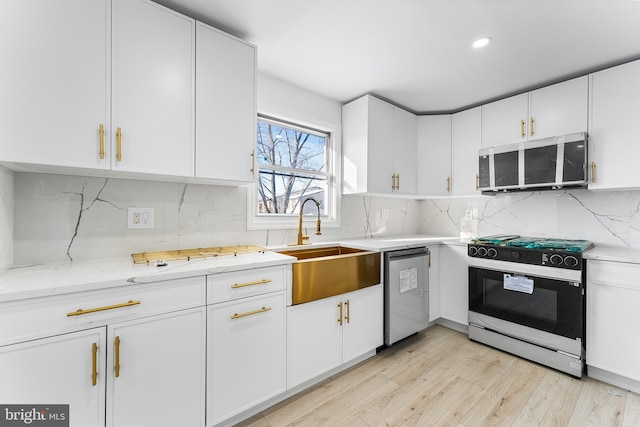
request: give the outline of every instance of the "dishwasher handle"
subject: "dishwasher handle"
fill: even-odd
[[[386,253],[386,259],[388,262],[395,261],[403,259],[421,257],[425,257],[429,255],[429,251],[426,247],[417,248],[404,250],[392,251]]]

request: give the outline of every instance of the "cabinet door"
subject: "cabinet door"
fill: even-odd
[[[466,258],[466,246],[452,246],[444,245],[441,247],[440,260],[441,260],[440,269],[441,280],[440,287],[440,314],[442,318],[464,325],[468,325],[468,266]]]
[[[482,148],[492,147],[524,141],[527,139],[528,131],[528,92],[487,104],[482,106]]]
[[[195,177],[247,182],[253,181],[253,153],[256,142],[256,96],[255,47],[247,44],[202,23],[197,23],[196,32],[196,57],[196,162]]]
[[[640,381],[640,342],[629,335],[640,322],[640,314],[637,309],[640,305],[640,287],[637,278],[640,273],[640,267],[634,264],[603,262],[590,260],[588,265],[587,308],[586,318],[587,334],[586,340],[587,364],[635,381]]]
[[[254,406],[286,390],[286,353],[285,336],[286,326],[285,315],[286,305],[284,292],[277,292],[261,296],[241,299],[230,303],[225,303],[209,306],[207,320],[208,325],[207,378],[207,425],[213,425]]]
[[[530,92],[529,97],[529,118],[528,139],[537,139],[557,136],[579,132],[585,132],[587,128],[588,106],[588,77],[584,76],[575,79],[549,86]]]
[[[0,403],[5,404],[69,404],[70,427],[104,426],[105,402],[105,353],[104,346],[106,333],[105,328],[97,328],[23,343],[0,347],[0,376],[3,384],[0,388]],[[94,381],[93,376],[94,370],[97,374]]]
[[[194,55],[195,21],[147,0],[114,0],[113,15],[113,73],[112,77],[113,109],[111,134],[113,146],[112,169],[122,171],[185,176],[193,176],[194,166],[194,100],[195,60]],[[121,129],[121,158],[119,156],[117,129]]]
[[[429,249],[429,322],[436,320],[440,317],[440,250],[440,246],[431,246]]]
[[[636,188],[640,187],[640,176],[636,173],[640,148],[637,126],[637,119],[640,115],[640,60],[591,74],[589,137],[590,159],[593,163],[591,180],[589,189],[603,189]]]
[[[340,324],[340,310],[341,296],[336,296],[289,307],[287,321],[287,387],[291,388],[330,370],[340,365],[342,352],[341,344],[342,340],[342,328]]]
[[[383,344],[383,285],[382,284],[343,294],[343,339],[342,364],[375,349]]]
[[[452,179],[451,183],[452,193],[455,196],[477,196],[481,194],[478,188],[478,166],[479,151],[481,147],[481,107],[477,107],[453,115],[452,122]]]
[[[393,150],[393,171],[397,176],[397,186],[396,193],[407,194],[415,194],[417,190],[417,161],[416,157],[417,149],[417,119],[415,115],[399,108],[394,107],[394,116],[393,121],[394,125]]]
[[[418,194],[430,196],[451,196],[451,115],[436,115],[434,116],[421,116],[417,117],[418,129],[417,159],[418,169]]]
[[[34,0],[22,0],[16,2],[6,1],[0,2],[0,53],[2,60],[0,71],[0,116],[3,122],[0,143],[0,160],[13,162],[101,169],[109,168],[108,146],[104,158],[100,158],[100,125],[108,128],[108,115],[109,27],[108,29],[110,0],[62,0],[53,2]]]
[[[205,422],[205,308],[203,307],[108,326],[107,351],[109,378],[107,390],[107,426],[113,427],[166,426],[203,427]]]
[[[367,140],[361,141],[368,145],[368,160],[366,169],[367,173],[367,187],[366,191],[370,193],[376,193],[389,194],[393,191],[392,186],[392,175],[396,173],[393,162],[394,150],[394,106],[385,102],[369,96],[368,101],[367,134]]]

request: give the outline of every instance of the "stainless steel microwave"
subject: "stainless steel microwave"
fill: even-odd
[[[482,149],[479,152],[479,189],[485,194],[508,191],[554,189],[570,187],[586,187],[588,182],[587,153],[587,132],[581,132],[567,135]]]

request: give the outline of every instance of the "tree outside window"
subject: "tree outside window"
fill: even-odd
[[[328,198],[327,145],[329,134],[260,117],[257,126],[257,156],[256,160],[259,171],[257,197],[258,195],[257,212],[261,215],[275,215],[298,214],[302,202],[309,196],[320,202],[322,216],[326,214]],[[304,213],[316,214],[315,204],[306,204]]]

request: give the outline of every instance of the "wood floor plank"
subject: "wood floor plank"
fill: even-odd
[[[625,407],[623,418],[623,427],[635,427],[640,426],[640,395],[631,392],[627,392],[626,396]]]
[[[544,376],[546,370],[537,365],[517,358],[514,363],[503,373],[498,381],[488,389],[482,398],[463,419],[462,423],[470,427],[509,426],[514,422],[522,408],[533,393]]]
[[[287,424],[276,423],[268,419],[271,424],[278,425],[303,426],[342,426],[351,422],[367,409],[385,396],[393,392],[398,386],[383,375],[377,374],[372,377],[348,390],[322,405]]]
[[[625,401],[626,391],[610,385],[597,381],[589,381],[584,384],[572,416],[569,421],[568,426],[606,426],[608,427],[621,426],[623,415],[625,408]]]

